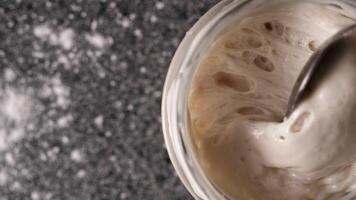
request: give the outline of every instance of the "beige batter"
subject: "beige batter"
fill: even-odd
[[[243,200],[356,200],[356,69],[348,55],[336,63],[337,68],[325,78],[308,99],[298,106],[290,118],[281,123],[293,85],[303,66],[320,44],[339,30],[355,22],[356,10],[344,3],[330,4],[328,0],[321,3],[299,0],[260,8],[228,28],[214,43],[198,67],[192,83],[189,99],[189,107],[192,131],[192,136],[200,163],[212,182],[232,199]]]

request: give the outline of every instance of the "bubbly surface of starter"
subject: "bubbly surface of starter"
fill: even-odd
[[[300,71],[315,50],[328,38],[341,29],[355,22],[356,10],[340,1],[336,4],[327,1],[313,2],[303,0],[277,4],[259,8],[254,12],[247,15],[224,31],[216,40],[199,65],[193,79],[189,97],[189,109],[193,141],[199,161],[202,167],[214,184],[233,199],[246,200],[356,200],[356,94],[355,90],[356,80],[356,69],[346,57],[336,63],[336,70],[328,73],[311,95],[296,108],[291,117],[283,122],[279,122],[286,110],[288,100],[291,90]]]

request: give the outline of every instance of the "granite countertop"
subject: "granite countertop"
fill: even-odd
[[[139,0],[1,0],[0,5],[0,194],[0,200],[116,200],[120,199],[147,200],[182,200],[192,199],[175,174],[165,149],[161,129],[160,106],[163,83],[171,59],[177,46],[187,30],[202,14],[218,0],[167,0],[161,1]]]

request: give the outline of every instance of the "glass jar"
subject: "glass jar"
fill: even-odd
[[[296,0],[223,0],[212,8],[187,32],[185,37],[179,46],[172,61],[167,75],[163,93],[162,108],[162,123],[165,141],[170,158],[177,173],[183,183],[195,199],[208,200],[228,200],[229,198],[213,184],[205,174],[196,157],[193,143],[190,132],[190,123],[188,109],[188,96],[191,83],[194,73],[202,57],[207,50],[224,29],[258,7],[267,4],[290,1]],[[311,0],[309,1],[330,2],[345,2],[356,7],[356,0]]]

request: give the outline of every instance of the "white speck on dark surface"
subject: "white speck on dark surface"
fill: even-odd
[[[62,143],[64,144],[68,144],[69,142],[69,138],[65,136],[64,135],[61,139]]]
[[[58,45],[62,47],[63,49],[68,50],[73,46],[75,34],[72,28],[67,28],[61,31],[56,31],[47,24],[42,24],[37,26],[36,26],[33,31],[34,35],[43,41],[46,41],[53,45]]]
[[[15,158],[14,158],[12,153],[11,152],[7,152],[5,155],[5,159],[6,163],[10,166],[14,166],[15,164]]]
[[[87,175],[86,174],[85,170],[79,170],[77,174],[77,177],[79,178],[83,178]]]
[[[111,138],[112,134],[110,131],[106,131],[105,134],[105,136],[109,138],[110,136]]]
[[[142,39],[143,35],[141,30],[139,29],[135,29],[134,32],[134,34],[137,38]]]
[[[147,73],[147,69],[145,67],[141,67],[140,69],[140,73],[144,74]]]
[[[117,199],[140,200],[187,200],[192,198],[176,176],[165,149],[161,127],[160,109],[163,84],[168,67],[179,42],[185,33],[202,14],[218,0],[193,1],[189,0],[162,0],[158,1],[136,0],[107,0],[89,1],[77,0],[45,1],[5,0],[0,2],[0,105],[0,200],[112,200]]]
[[[104,128],[103,127],[103,123],[104,119],[103,115],[98,115],[100,116],[97,116],[94,120],[95,125],[100,129]]]
[[[155,7],[159,10],[162,10],[164,8],[165,4],[163,2],[159,1],[157,1],[155,6],[157,6]]]
[[[94,22],[93,20],[90,26],[91,30],[94,31],[97,29],[98,23],[95,19]]]
[[[35,36],[43,40],[49,39],[54,34],[52,30],[49,26],[45,24],[40,24],[42,25],[39,25],[35,27],[33,32]]]
[[[33,115],[33,103],[31,97],[23,91],[18,90],[14,88],[6,87],[0,89],[0,151],[4,151],[12,145],[20,140],[24,137],[25,133],[25,129],[28,122]]]
[[[130,26],[131,22],[132,21],[128,18],[126,17],[122,19],[121,23],[124,28],[128,28]]]
[[[87,34],[85,37],[88,42],[95,47],[101,49],[108,46],[112,44],[113,42],[112,38],[107,38],[102,35],[98,33],[93,33],[91,34]]]
[[[16,73],[10,68],[6,68],[4,71],[4,77],[5,81],[9,82],[13,81],[16,77]]]
[[[31,199],[34,200],[40,200],[41,198],[40,193],[36,191],[33,191],[31,194]]]
[[[67,50],[71,49],[74,43],[74,38],[75,34],[73,30],[70,28],[66,28],[68,29],[65,29],[59,33],[59,39],[58,37],[59,42],[64,49]]]
[[[4,186],[7,182],[8,181],[8,177],[7,173],[3,170],[1,170],[0,173],[0,186]]]
[[[68,127],[68,126],[70,123],[72,119],[72,117],[69,113],[69,115],[61,116],[57,121],[57,123],[58,127],[63,128]]]
[[[155,15],[151,15],[150,18],[151,23],[155,23],[159,20],[158,19]]]
[[[80,150],[76,149],[72,151],[70,156],[73,161],[77,162],[81,162],[83,158],[83,156]]]

